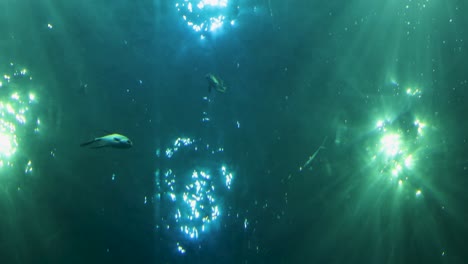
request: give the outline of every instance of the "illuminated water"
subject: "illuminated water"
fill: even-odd
[[[0,2],[0,233],[0,263],[468,263],[466,240],[468,233],[467,127],[464,122],[468,107],[467,43],[468,1],[308,1],[246,0],[88,1],[5,1]],[[130,149],[85,149],[78,144],[109,132],[127,135],[135,145]],[[207,73],[218,77],[228,89],[224,93],[208,88]]]

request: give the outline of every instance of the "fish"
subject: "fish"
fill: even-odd
[[[126,149],[131,148],[133,145],[132,141],[127,137],[123,135],[115,133],[111,134],[109,134],[101,137],[93,138],[95,139],[80,144],[81,147],[87,147],[95,149],[99,148],[103,148],[107,147],[111,148]]]
[[[310,164],[315,158],[318,154],[321,149],[325,149],[324,145],[327,139],[327,137],[325,137],[322,143],[318,148],[308,159],[299,169],[299,171],[301,171],[306,168],[306,167],[310,165]]]
[[[213,88],[219,92],[225,93],[227,89],[227,88],[224,84],[223,80],[216,76],[210,73],[205,76],[205,77],[208,81],[208,90],[210,93]]]

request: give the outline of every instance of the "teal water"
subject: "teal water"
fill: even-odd
[[[463,123],[467,110],[467,3],[460,1],[347,1],[265,0],[193,1],[187,0],[147,1],[23,1],[3,0],[0,9],[0,263],[466,263],[467,211],[467,126]],[[110,133],[124,134],[134,142],[131,149],[88,149],[79,144]],[[210,89],[205,76],[211,72],[228,87],[225,93]]]

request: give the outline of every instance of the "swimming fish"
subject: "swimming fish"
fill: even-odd
[[[216,89],[219,92],[225,93],[227,89],[227,88],[224,84],[223,80],[222,80],[218,77],[210,73],[205,76],[208,81],[208,91],[211,92],[212,88]]]
[[[327,137],[325,137],[322,143],[319,147],[308,159],[299,169],[301,171],[307,167],[315,158],[318,154],[321,149],[325,149],[324,145],[327,139]]]
[[[115,134],[111,134],[100,137],[95,138],[92,140],[80,144],[81,147],[89,147],[94,149],[99,148],[109,147],[113,148],[126,149],[132,147],[133,144],[131,140],[125,136],[119,134],[113,133]]]

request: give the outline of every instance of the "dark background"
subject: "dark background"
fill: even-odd
[[[34,80],[39,99],[36,110],[43,123],[40,135],[19,134],[21,155],[33,161],[34,173],[25,175],[23,169],[0,170],[0,263],[466,263],[467,203],[466,105],[468,48],[466,44],[467,6],[463,1],[440,3],[421,1],[341,1],[277,0],[237,1],[236,25],[202,39],[185,24],[175,8],[175,1],[72,1],[56,0],[22,1],[4,0],[0,5],[0,63],[5,71],[10,62],[26,67]],[[179,254],[174,245],[181,234],[154,228],[161,220],[170,218],[156,199],[145,205],[142,198],[155,196],[154,171],[162,165],[154,153],[182,135],[199,137],[213,144],[222,145],[235,173],[232,190],[222,200],[226,209],[216,228],[196,241],[186,243],[187,253]],[[418,153],[419,166],[408,189],[399,193],[394,186],[376,181],[366,154],[374,146],[372,127],[379,116],[390,112],[395,116],[394,122],[405,128],[412,117],[422,116],[429,125],[426,140]],[[101,134],[104,129],[121,133],[134,140],[134,148],[125,151],[106,149],[96,151],[80,148],[79,143]],[[209,72],[219,74],[230,87],[226,94],[208,94],[205,74]],[[424,95],[416,102],[400,99],[407,85],[421,87]],[[313,168],[299,173],[298,169],[326,138],[326,147],[314,161]],[[205,110],[212,120],[208,125],[200,121]],[[415,198],[414,189],[423,189],[424,198]],[[391,85],[391,78],[397,78],[398,85]],[[249,227],[244,229],[244,219],[248,219]],[[111,181],[114,172],[119,181]]]

